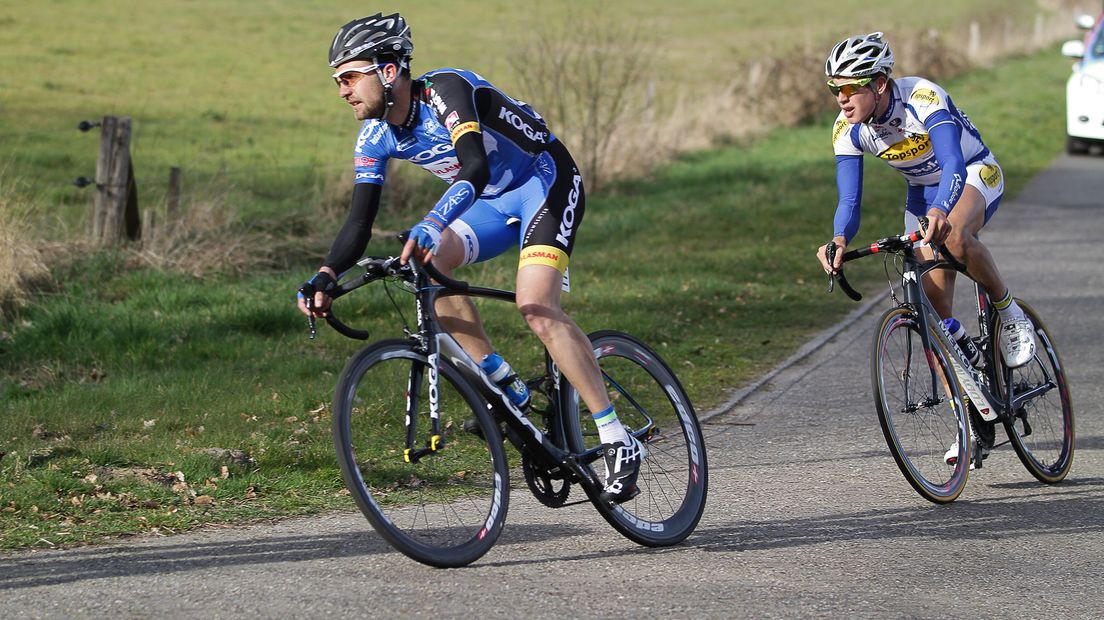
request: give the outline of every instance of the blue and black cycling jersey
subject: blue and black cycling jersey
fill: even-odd
[[[536,161],[555,139],[542,118],[528,105],[504,94],[476,73],[458,69],[439,69],[425,74],[415,81],[415,92],[418,96],[416,113],[408,126],[396,126],[375,118],[365,121],[358,136],[354,155],[355,183],[384,183],[387,161],[393,158],[410,161],[451,184],[461,169],[454,145],[460,137],[471,132],[481,132],[490,174],[487,184],[481,193],[482,197],[493,197],[518,185]]]
[[[549,130],[543,118],[528,104],[509,97],[476,73],[459,69],[439,69],[412,80],[411,105],[406,121],[398,125],[379,119],[365,120],[358,134],[354,154],[355,187],[349,216],[324,263],[339,273],[351,266],[367,246],[389,160],[402,158],[423,168],[451,185],[427,216],[440,226],[452,228],[465,244],[465,263],[485,260],[515,244],[522,246],[521,265],[534,263],[550,265],[564,273],[585,208],[581,176],[568,151]]]

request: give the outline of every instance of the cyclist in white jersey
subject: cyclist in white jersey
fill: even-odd
[[[977,238],[978,233],[996,211],[1003,195],[1004,181],[1001,168],[972,123],[938,84],[919,77],[890,78],[894,57],[881,32],[845,39],[834,47],[826,62],[824,74],[841,110],[833,128],[832,138],[836,157],[839,200],[834,221],[834,243],[838,248],[833,265],[828,263],[825,245],[816,254],[826,273],[839,269],[844,249],[859,229],[863,157],[866,152],[885,161],[904,176],[908,185],[905,220],[906,231],[918,229],[918,218],[926,216],[929,222],[920,251],[925,258],[933,258],[929,243],[941,244],[967,268],[967,274],[988,291],[1001,317],[1004,332],[1000,338],[1003,358],[1010,368],[1024,365],[1034,356],[1035,343],[1032,325],[1012,298],[987,248]],[[925,276],[924,290],[943,319],[951,317],[955,271],[935,270]]]

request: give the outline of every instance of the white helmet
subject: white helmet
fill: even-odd
[[[888,76],[892,69],[894,58],[889,46],[882,40],[883,32],[876,32],[867,35],[847,38],[836,44],[826,60],[825,73],[827,77],[838,77],[861,78],[883,73]]]

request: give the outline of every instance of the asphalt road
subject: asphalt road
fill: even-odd
[[[1008,447],[998,449],[970,479],[966,492],[951,506],[935,506],[919,498],[905,482],[884,445],[869,392],[869,346],[878,310],[865,314],[801,360],[778,373],[706,425],[711,471],[710,500],[697,532],[679,547],[657,550],[638,547],[616,534],[587,504],[549,511],[536,503],[516,480],[507,526],[496,548],[471,567],[446,571],[426,568],[389,549],[359,514],[336,514],[80,549],[0,555],[0,617],[441,617],[730,617],[1102,617],[1100,572],[1104,562],[1104,443],[1100,308],[1104,307],[1104,245],[1094,238],[1104,233],[1104,158],[1062,158],[1030,184],[1015,203],[1005,203],[983,236],[1017,294],[1031,301],[1047,320],[1066,363],[1077,417],[1077,454],[1069,480],[1053,487],[1035,483]]]

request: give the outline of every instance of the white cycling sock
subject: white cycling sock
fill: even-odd
[[[613,406],[611,405],[602,411],[592,414],[599,433],[600,440],[603,444],[620,442],[626,445],[632,443],[624,426],[618,418]]]
[[[998,312],[1002,320],[1006,322],[1017,319],[1022,318],[1024,314],[1021,308],[1017,305],[1015,300],[1012,297],[1009,289],[1003,298],[993,302],[993,306]]]

